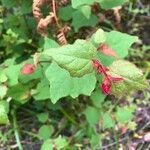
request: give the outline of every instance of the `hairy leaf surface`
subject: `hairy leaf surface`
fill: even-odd
[[[91,60],[95,57],[96,53],[97,52],[95,47],[93,46],[91,42],[88,42],[84,40],[78,40],[72,45],[68,44],[68,45],[63,46],[59,48],[52,48],[44,51],[44,53],[45,55],[50,57],[51,58],[61,67],[67,70],[71,75],[72,76],[76,77],[80,77],[84,75],[92,72],[93,71],[92,62]]]
[[[141,70],[139,69],[133,64],[127,61],[123,60],[118,60],[114,62],[113,62],[111,66],[110,67],[110,73],[114,76],[118,77],[119,76],[123,77],[124,80],[112,83],[112,89],[111,93],[117,96],[120,96],[125,93],[129,93],[131,91],[136,90],[140,90],[145,89],[148,85],[145,78],[144,78]]]

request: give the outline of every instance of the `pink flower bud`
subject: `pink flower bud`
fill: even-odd
[[[35,70],[36,69],[34,64],[25,64],[22,69],[21,72],[21,73],[25,75],[32,74]]]

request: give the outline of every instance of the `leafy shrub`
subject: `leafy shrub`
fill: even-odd
[[[132,119],[135,108],[130,106],[122,107],[118,106],[113,116],[107,111],[102,109],[102,105],[107,105],[107,102],[104,102],[107,95],[110,94],[120,98],[124,95],[128,94],[134,90],[140,90],[145,89],[148,85],[143,75],[141,70],[131,63],[123,59],[128,55],[128,51],[131,45],[138,41],[138,37],[115,31],[105,31],[99,27],[99,13],[106,9],[110,9],[124,4],[128,0],[84,0],[86,1],[76,0],[57,2],[56,8],[53,0],[51,7],[39,0],[34,0],[33,7],[34,18],[32,15],[32,1],[28,0],[22,0],[19,2],[16,0],[2,0],[0,10],[4,17],[0,19],[0,35],[1,33],[0,43],[1,51],[0,56],[1,60],[0,73],[0,124],[9,124],[9,112],[16,110],[14,107],[18,107],[30,101],[40,102],[47,101],[51,102],[51,107],[59,105],[58,109],[62,111],[61,104],[57,101],[68,99],[73,99],[77,100],[79,96],[86,96],[87,101],[92,100],[92,104],[87,102],[86,107],[82,113],[84,114],[88,123],[88,132],[86,136],[90,137],[90,143],[93,148],[98,146],[101,136],[96,130],[96,124],[101,123],[104,130],[115,126],[116,121],[121,123],[125,123]],[[55,145],[59,149],[66,147],[69,143],[61,135],[55,138],[50,138],[54,131],[53,126],[43,125],[39,130],[38,136],[44,140],[41,150],[53,149]],[[49,118],[48,114],[42,114],[38,116],[40,122],[45,123]],[[84,28],[90,28],[94,30],[96,26],[97,30],[91,35],[84,35]],[[75,135],[76,139],[79,136]],[[115,121],[113,118],[115,115]]]

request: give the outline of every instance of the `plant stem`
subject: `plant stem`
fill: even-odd
[[[19,132],[18,127],[16,115],[16,109],[15,107],[12,111],[13,123],[13,128],[14,132],[17,145],[19,150],[23,150],[22,144],[21,144]]]
[[[77,122],[70,116],[68,114],[62,107],[60,110],[68,120],[74,124],[77,124]]]

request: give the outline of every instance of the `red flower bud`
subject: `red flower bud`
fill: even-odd
[[[105,78],[105,79],[101,86],[102,90],[105,94],[109,94],[111,90],[111,84],[108,78]]]
[[[27,75],[28,74],[32,74],[35,70],[36,68],[34,64],[25,64],[22,69],[21,72],[23,74]]]

